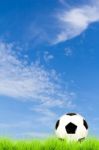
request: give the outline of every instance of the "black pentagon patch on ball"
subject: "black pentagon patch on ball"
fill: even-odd
[[[83,119],[83,123],[86,129],[88,129],[88,125],[86,121],[84,120]]]
[[[76,113],[67,113],[66,115],[72,116],[76,115]]]
[[[76,125],[70,122],[69,124],[65,126],[65,128],[68,134],[75,134],[77,127]]]
[[[58,128],[59,124],[59,119],[56,123],[55,128],[56,130]]]

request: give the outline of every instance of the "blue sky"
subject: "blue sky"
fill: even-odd
[[[5,0],[0,3],[0,136],[6,136],[16,138],[24,138],[43,137],[55,134],[54,133],[54,126],[57,119],[63,114],[69,112],[77,112],[83,115],[88,122],[90,128],[89,130],[89,134],[95,136],[99,136],[99,111],[98,107],[99,103],[99,49],[99,41],[98,43],[99,35],[99,2],[95,0],[79,0],[81,1],[74,0],[27,0]]]

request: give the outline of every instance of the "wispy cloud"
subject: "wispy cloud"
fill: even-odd
[[[57,104],[61,106],[64,105],[64,101],[67,105],[71,100],[71,93],[64,89],[64,91],[59,78],[57,72],[56,74],[55,70],[47,70],[42,66],[36,62],[34,64],[32,61],[31,65],[26,64],[26,61],[24,64],[24,61],[20,60],[14,52],[14,48],[15,48],[13,44],[8,44],[1,42],[0,43],[0,95],[10,96],[16,98],[21,98],[21,100],[28,100],[32,101],[48,103],[48,105],[57,105]]]
[[[12,121],[12,123],[8,123],[4,122],[5,123],[1,122],[0,123],[0,128],[3,129],[17,128],[21,128],[23,126],[27,128],[29,128],[33,125],[32,124],[29,120],[27,121],[22,121],[13,123]]]
[[[54,59],[54,56],[50,53],[47,51],[45,51],[44,54],[44,59],[47,64],[50,60]]]
[[[66,49],[65,47],[64,53],[65,51],[65,56],[68,56],[66,57],[71,56],[72,56],[72,53],[73,55],[72,49],[67,47]]]
[[[92,2],[91,4],[87,4],[79,7],[72,7],[71,9],[62,11],[62,12],[58,14],[58,17],[57,15],[59,21],[60,27],[60,32],[57,36],[54,42],[53,40],[53,43],[56,44],[60,42],[62,42],[75,37],[79,35],[88,28],[88,27],[91,23],[99,21],[99,4],[95,1],[93,5],[92,6]]]
[[[54,69],[50,70],[47,69],[38,62],[39,61],[33,62],[29,65],[27,61],[19,58],[17,54],[17,47],[13,44],[9,44],[4,42],[0,42],[0,95],[2,95],[14,98],[16,100],[32,102],[31,108],[28,107],[29,112],[34,112],[35,114],[36,115],[41,117],[35,118],[35,122],[41,125],[41,121],[43,126],[49,126],[53,128],[57,115],[53,108],[60,108],[58,109],[65,108],[70,108],[74,107],[74,105],[72,101],[76,94],[72,92],[68,90],[68,89],[61,79],[60,75],[58,75]],[[10,124],[6,122],[6,123],[1,122],[0,125],[1,129],[8,128],[6,129],[17,128],[21,128],[25,123],[25,128],[30,127],[31,129],[32,123],[32,119],[28,122],[23,120],[17,124],[14,122]],[[46,125],[45,122],[49,122]]]

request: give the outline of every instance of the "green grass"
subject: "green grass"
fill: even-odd
[[[43,140],[15,140],[5,139],[1,138],[0,141],[0,150],[99,150],[99,140],[94,138],[91,138],[86,140],[82,142],[74,142],[62,141],[55,138],[50,138]]]

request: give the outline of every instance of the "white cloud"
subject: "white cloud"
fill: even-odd
[[[49,62],[50,60],[54,59],[54,56],[47,51],[45,51],[44,54],[44,58],[45,62]]]
[[[55,112],[50,108],[46,106],[41,105],[37,106],[37,105],[32,108],[29,109],[33,112],[36,112],[34,113],[38,115],[36,116],[39,116],[39,118],[36,118],[36,120],[37,124],[38,124],[42,125],[42,126],[47,128],[47,130],[50,126],[50,129],[53,129],[55,124],[56,118],[58,118],[58,112],[56,115],[56,112]],[[55,106],[58,107],[60,106]],[[59,112],[59,109],[58,110]]]
[[[11,97],[18,98],[21,100],[28,100],[33,101],[46,103],[46,105],[56,106],[57,105],[64,106],[64,102],[68,107],[68,103],[70,103],[72,97],[68,91],[64,89],[63,91],[63,88],[61,84],[60,80],[55,70],[47,71],[44,67],[37,63],[33,63],[30,65],[28,65],[21,60],[20,61],[14,52],[14,45],[10,44],[5,44],[7,43],[0,42],[0,95],[10,96]]]
[[[68,10],[63,11],[62,13],[58,14],[58,18],[60,26],[60,32],[57,36],[55,40],[54,42],[53,40],[53,44],[58,44],[56,43],[62,42],[75,37],[79,35],[88,28],[88,27],[91,23],[99,21],[99,7],[98,7],[99,5],[95,3],[94,5],[86,5],[79,7],[75,7]]]
[[[23,126],[27,128],[29,128],[33,125],[32,124],[29,120],[27,121],[22,121],[18,122],[20,121],[16,122],[9,123],[3,122],[5,123],[1,122],[0,123],[0,127],[1,129],[14,128],[22,128]]]
[[[57,115],[53,108],[57,108],[61,109],[65,108],[70,108],[74,107],[72,100],[75,96],[75,93],[69,92],[65,86],[62,82],[59,75],[54,71],[56,70],[47,70],[41,65],[37,62],[29,64],[28,66],[28,61],[26,64],[26,60],[19,59],[17,53],[16,48],[17,47],[12,44],[8,44],[4,42],[0,42],[0,96],[2,95],[11,97],[17,100],[25,101],[29,101],[33,102],[30,109],[28,107],[28,111],[35,112],[35,114],[39,115],[41,117],[35,118],[35,123],[40,124],[41,124],[41,121],[44,127],[48,127],[53,128]],[[16,124],[15,122],[10,123],[10,124],[6,122],[6,124],[2,122],[0,124],[1,130],[5,128],[9,129],[12,128],[20,128],[24,126],[25,125],[24,129],[25,128],[31,128],[31,126],[33,126],[33,122],[32,124],[33,117],[30,122],[24,121],[24,120]],[[50,124],[45,124],[45,122],[47,122]]]
[[[65,56],[72,56],[72,52],[73,53],[71,48],[65,48],[64,53],[65,51]]]

